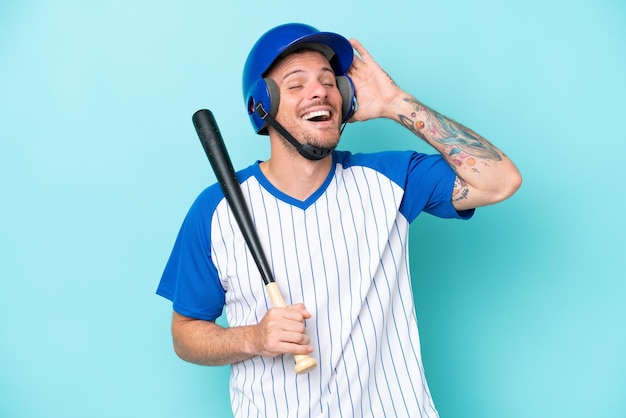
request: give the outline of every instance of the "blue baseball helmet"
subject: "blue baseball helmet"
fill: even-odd
[[[274,62],[301,48],[306,48],[316,50],[324,54],[329,61],[332,69],[337,77],[337,84],[342,97],[342,123],[346,122],[354,112],[356,105],[352,80],[346,74],[352,63],[354,56],[353,48],[348,40],[340,35],[328,32],[322,32],[311,26],[299,23],[289,23],[272,28],[260,37],[251,50],[248,56],[244,67],[242,84],[245,106],[256,133],[266,135],[268,134],[265,116],[268,112],[272,116],[276,115],[280,99],[278,87],[271,79],[264,77]]]

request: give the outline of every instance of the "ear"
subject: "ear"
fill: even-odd
[[[342,123],[345,123],[352,115],[356,109],[356,100],[354,90],[354,86],[352,80],[346,75],[336,77],[337,82],[337,86],[340,92],[342,99]]]

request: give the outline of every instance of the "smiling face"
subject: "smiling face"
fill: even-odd
[[[267,75],[277,83],[280,93],[280,100],[276,120],[300,142],[320,147],[333,147],[338,144],[340,133],[342,99],[336,83],[336,77],[328,61],[324,55],[316,51],[306,50],[291,54],[276,64]],[[274,130],[270,128],[270,135],[278,135]]]

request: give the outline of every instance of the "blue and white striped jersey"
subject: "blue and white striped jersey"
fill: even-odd
[[[470,218],[472,211],[458,213],[450,203],[455,174],[441,156],[396,151],[371,154],[356,154],[334,151],[334,168],[321,188],[304,202],[289,197],[272,186],[262,174],[257,163],[239,172],[238,177],[275,278],[287,304],[302,302],[313,315],[305,324],[319,366],[306,375],[296,375],[293,369],[294,361],[291,356],[257,357],[231,365],[231,400],[235,417],[380,417],[385,416],[438,417],[427,385],[420,354],[420,345],[411,284],[407,244],[409,224],[422,212],[448,218]],[[200,195],[186,217],[156,293],[173,301],[174,310],[184,315],[207,320],[217,319],[225,306],[229,326],[257,324],[271,305],[259,273],[218,185],[213,185]]]

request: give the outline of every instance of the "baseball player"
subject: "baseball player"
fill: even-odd
[[[522,179],[514,164],[501,151],[478,134],[430,108],[400,88],[358,41],[302,24],[290,23],[270,29],[252,47],[243,70],[244,104],[255,133],[269,137],[270,157],[238,172],[238,180],[287,307],[273,307],[219,185],[210,186],[199,195],[186,216],[156,292],[173,302],[172,331],[175,351],[183,360],[204,365],[231,365],[231,402],[235,417],[438,417],[423,370],[407,248],[409,227],[422,211],[441,218],[469,219],[476,208],[501,201],[515,193]],[[409,151],[390,151],[360,155],[337,149],[344,125],[378,118],[392,119],[434,147],[432,155]],[[317,359],[318,367],[306,374],[295,374],[292,355],[308,354]],[[214,323],[225,309],[228,328]],[[367,137],[382,143],[393,140],[391,131],[383,137]]]

